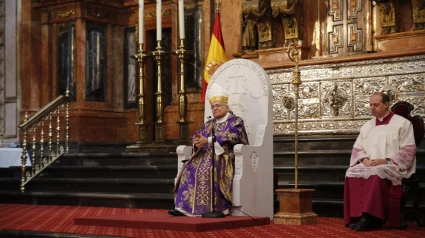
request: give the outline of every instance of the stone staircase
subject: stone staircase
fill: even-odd
[[[177,172],[177,156],[172,153],[123,154],[101,153],[78,153],[64,155],[27,185],[24,193],[19,192],[20,174],[20,167],[12,167],[8,170],[9,176],[0,177],[0,203],[21,203],[38,204],[84,206],[129,207],[160,209],[168,209],[173,207],[173,197],[172,193],[175,176]]]
[[[66,154],[47,169],[42,174],[27,185],[24,193],[19,192],[20,172],[20,167],[12,167],[8,169],[0,169],[0,203],[15,203],[86,206],[125,207],[161,209],[168,209],[174,207],[172,191],[177,169],[177,157],[175,153],[165,153],[157,152],[138,154],[115,153],[108,151],[100,154],[100,149],[93,153],[76,153]],[[313,211],[320,216],[343,217],[343,196],[345,172],[348,166],[352,147],[356,138],[355,136],[340,136],[320,137],[299,137],[299,180],[298,187],[317,189],[313,194]],[[294,144],[293,137],[274,137],[274,172],[279,175],[276,188],[294,188],[295,173],[294,166]],[[425,188],[425,159],[425,143],[422,144],[417,153],[417,177]],[[408,208],[412,206],[413,195],[408,202]],[[424,215],[425,207],[421,205],[421,211]]]

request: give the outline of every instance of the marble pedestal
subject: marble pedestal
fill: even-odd
[[[317,215],[312,210],[312,194],[316,189],[277,189],[276,191],[279,197],[280,201],[280,212],[274,215],[274,224],[294,225],[298,225],[317,224]]]

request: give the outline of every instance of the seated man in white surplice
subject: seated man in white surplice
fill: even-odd
[[[385,220],[388,227],[396,228],[400,228],[400,205],[402,192],[401,179],[410,177],[415,172],[416,162],[415,156],[416,150],[413,128],[411,122],[402,117],[392,113],[389,109],[389,98],[387,94],[379,92],[373,94],[370,99],[370,105],[374,118],[370,120],[360,129],[360,133],[354,145],[350,162],[350,167],[346,173],[344,192],[344,219],[345,225],[358,231],[366,231],[381,228]]]

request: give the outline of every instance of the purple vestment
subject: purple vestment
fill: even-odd
[[[248,140],[244,125],[242,118],[235,116],[231,111],[226,121],[219,123],[214,119],[205,123],[203,127],[194,133],[193,139],[200,134],[205,137],[210,137],[213,124],[217,142],[224,148],[224,153],[216,156],[215,165],[216,170],[214,188],[216,194],[211,194],[211,182],[212,176],[211,172],[212,158],[212,144],[207,144],[201,148],[195,148],[194,152],[190,158],[184,165],[180,173],[174,190],[175,194],[175,207],[192,214],[201,215],[206,212],[210,212],[212,208],[212,197],[214,197],[215,203],[215,212],[222,212],[231,206],[232,194],[232,185],[234,172],[233,167],[234,156],[233,147],[237,144],[248,144]]]

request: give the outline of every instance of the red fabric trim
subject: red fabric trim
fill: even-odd
[[[216,38],[222,47],[224,51],[225,50],[224,43],[221,30],[220,17],[220,15],[218,11],[216,13],[214,25],[213,34]]]
[[[395,113],[389,112],[389,114],[388,115],[384,117],[382,123],[377,117],[376,120],[376,126],[385,125],[389,124],[390,121],[394,114]]]

